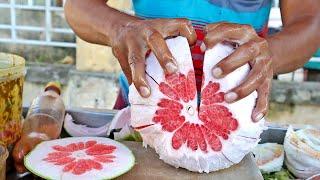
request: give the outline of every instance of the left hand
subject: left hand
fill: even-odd
[[[248,25],[225,23],[220,23],[207,25],[206,30],[206,35],[204,39],[204,44],[201,45],[201,50],[205,51],[206,48],[210,49],[218,43],[223,42],[237,43],[238,47],[235,51],[216,65],[212,70],[213,76],[217,78],[221,78],[245,64],[249,62],[251,69],[245,81],[240,84],[239,86],[232,89],[226,93],[225,98],[226,102],[231,103],[241,99],[247,96],[257,89],[258,97],[256,102],[256,106],[252,114],[252,120],[256,122],[262,119],[267,114],[268,106],[269,96],[273,74],[271,55],[268,45],[268,42],[263,38],[259,37],[253,28]]]

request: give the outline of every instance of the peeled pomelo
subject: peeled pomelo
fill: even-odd
[[[288,170],[296,176],[297,178],[306,179],[312,176],[320,173],[320,130],[318,129],[309,127],[305,129],[301,129],[297,131],[294,131],[293,127],[289,126],[284,140],[285,160],[285,164]]]
[[[254,160],[255,158],[256,163],[261,171],[265,173],[277,172],[281,170],[283,165],[284,159],[284,150],[283,145],[282,145],[275,143],[265,143],[263,144],[259,144],[255,149],[254,147],[253,153],[255,156]]]
[[[111,179],[119,176],[130,170],[134,165],[135,159],[131,151],[124,145],[116,141],[107,138],[97,137],[73,137],[71,138],[66,138],[49,141],[45,141],[36,146],[36,148],[27,155],[24,160],[25,167],[34,174],[46,179],[64,180],[79,179]]]
[[[254,123],[251,118],[252,111],[255,105],[257,94],[258,93],[254,92],[241,100],[231,104],[224,102],[224,94],[229,90],[239,85],[246,77],[250,69],[248,63],[221,79],[215,79],[210,72],[214,65],[233,52],[234,49],[230,46],[222,44],[217,45],[205,53],[200,103],[198,103],[195,76],[189,44],[184,36],[166,40],[169,49],[175,58],[179,69],[177,73],[170,75],[165,75],[155,55],[151,53],[146,60],[146,77],[151,89],[151,95],[147,99],[140,96],[134,85],[131,85],[129,91],[129,99],[131,106],[131,125],[141,134],[144,144],[153,147],[163,161],[176,167],[181,167],[191,171],[202,172],[209,172],[230,167],[232,165],[240,162],[246,154],[250,152],[257,144],[260,139],[260,135],[264,128],[264,120]]]

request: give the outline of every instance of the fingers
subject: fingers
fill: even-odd
[[[132,81],[140,95],[145,98],[150,96],[151,91],[146,79],[145,72],[145,55],[147,51],[147,48],[142,47],[141,45],[135,42],[128,42],[128,61],[130,68],[131,71]]]
[[[256,37],[257,36],[254,29],[251,26],[247,25],[236,24],[226,23],[217,23],[219,24],[214,24],[206,26],[206,36],[204,39],[204,44],[202,44],[202,50],[204,50],[207,48],[211,48],[215,46],[217,44],[224,41],[237,43],[237,44],[241,45]]]
[[[186,37],[190,45],[194,45],[195,44],[197,40],[196,33],[190,21],[186,19],[175,19],[176,23],[175,23],[179,32],[180,33],[175,35],[175,36],[180,35]]]
[[[145,75],[145,56],[149,48],[154,53],[165,73],[170,74],[177,72],[178,67],[174,58],[167,46],[164,38],[171,36],[176,36],[181,35],[186,37],[190,44],[197,42],[195,32],[190,22],[185,19],[155,19],[157,20],[141,21],[131,24],[128,27],[126,36],[123,36],[124,38],[122,43],[116,43],[113,47],[113,53],[119,60],[121,66],[130,84],[131,80],[132,81],[142,97],[148,97],[150,94],[150,89],[147,83]]]
[[[152,27],[158,31],[162,36],[164,38],[166,38],[172,36],[178,36],[180,35],[186,37],[190,45],[191,45],[195,44],[197,39],[195,30],[194,29],[190,21],[186,19],[156,19],[151,21],[152,23]]]
[[[206,26],[204,30],[206,31],[204,32],[208,32],[213,29],[214,29],[218,26],[222,24],[226,24],[228,22],[217,22],[219,23],[214,23],[206,25]],[[229,24],[231,24],[230,22]]]
[[[259,96],[258,97],[256,102],[256,106],[254,110],[253,111],[252,116],[252,120],[255,122],[257,122],[263,118],[266,114],[268,109],[269,103],[269,95],[271,88],[271,84],[272,78],[267,78],[263,83],[258,89],[257,91]]]
[[[161,34],[155,32],[149,36],[147,40],[148,45],[157,58],[161,66],[166,74],[170,74],[175,73],[178,69],[178,65],[177,67],[176,61],[168,48],[166,43]]]
[[[132,75],[130,67],[128,61],[128,57],[127,53],[126,53],[118,48],[112,48],[112,51],[115,57],[117,57],[117,58],[122,70],[124,73],[127,79],[129,84],[133,83],[132,82]]]
[[[238,86],[234,88],[227,93],[226,92],[225,98],[226,102],[231,103],[235,101],[239,100],[247,96],[257,89],[267,77],[267,76],[266,72],[268,71],[260,68],[264,67],[263,61],[260,61],[256,63],[256,64],[250,72],[247,77],[247,79]]]
[[[225,94],[225,102],[232,103],[246,97],[254,91],[257,90],[258,96],[255,109],[253,111],[252,116],[252,120],[256,122],[263,118],[267,112],[268,106],[268,100],[272,77],[271,57],[267,42],[265,39],[259,37],[251,26],[247,25],[233,24],[221,22],[222,23],[211,24],[206,26],[206,35],[204,42],[201,46],[201,50],[204,51],[208,48],[213,48],[216,44],[225,42],[234,43],[240,46],[230,55],[222,60],[212,69],[212,73],[215,78],[222,78],[224,77],[238,68],[248,63],[250,64],[252,68],[245,81]]]
[[[250,61],[254,60],[257,55],[258,55],[260,47],[257,43],[253,41],[249,41],[238,48],[231,54],[222,60],[212,68],[212,73],[215,78],[222,78],[224,77],[238,68],[246,64]]]

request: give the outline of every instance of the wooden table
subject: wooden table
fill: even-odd
[[[141,143],[133,142],[122,142],[126,145],[132,150],[134,154],[136,159],[136,163],[132,170],[117,179],[122,180],[172,180],[210,180],[214,179],[221,180],[264,180],[258,168],[255,163],[251,154],[247,155],[240,163],[229,168],[215,172],[209,173],[197,173],[191,172],[181,168],[178,169],[165,163],[157,157],[158,156],[153,149],[149,148],[143,148]]]

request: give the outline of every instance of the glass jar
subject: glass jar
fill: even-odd
[[[0,53],[0,143],[7,147],[12,145],[19,137],[21,132],[22,106],[23,85],[25,73],[25,62],[24,58],[17,56],[12,54]]]
[[[8,151],[5,146],[1,146],[0,144],[0,179],[2,180],[6,179],[6,161],[8,157]]]

